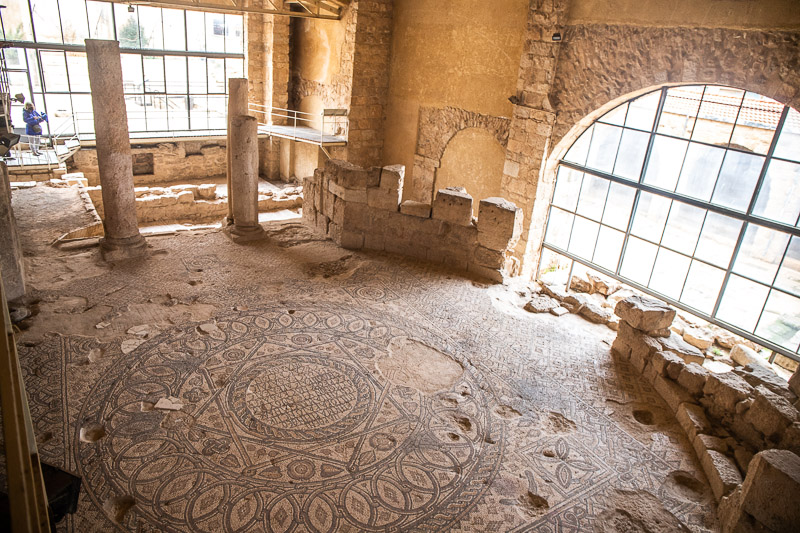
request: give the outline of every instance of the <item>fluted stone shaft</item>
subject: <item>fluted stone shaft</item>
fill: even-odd
[[[231,122],[234,117],[248,114],[248,80],[245,78],[229,78],[228,83],[228,119],[227,124],[228,128],[227,135],[227,179],[228,201],[228,223],[234,223],[234,218],[232,188],[232,173],[231,162],[232,158],[231,141]]]
[[[86,39],[86,49],[96,136],[96,145],[104,212],[103,223],[105,236],[100,243],[102,257],[110,262],[144,255],[147,244],[139,231],[136,213],[131,151],[125,102],[123,92],[122,70],[118,41]]]
[[[236,240],[247,240],[261,238],[265,232],[258,223],[258,158],[257,121],[255,117],[244,115],[232,117],[230,131],[231,143],[229,147],[231,154],[231,173],[232,187],[228,198],[233,198],[233,210],[234,224],[230,231],[231,236]]]

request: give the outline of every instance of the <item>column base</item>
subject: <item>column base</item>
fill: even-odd
[[[102,259],[107,262],[114,262],[127,260],[142,257],[147,255],[147,244],[145,239],[140,233],[135,236],[121,239],[106,237],[100,239],[100,250]]]
[[[259,240],[266,238],[266,233],[260,225],[252,226],[244,226],[232,225],[223,229],[223,231],[234,243],[241,243]]]

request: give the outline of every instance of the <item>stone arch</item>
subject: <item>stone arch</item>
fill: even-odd
[[[412,192],[414,199],[430,202],[432,200],[436,169],[441,166],[441,160],[449,143],[457,133],[469,128],[484,129],[494,136],[504,149],[508,146],[510,118],[487,115],[453,107],[436,108],[422,107],[419,112],[417,143],[414,161]]]

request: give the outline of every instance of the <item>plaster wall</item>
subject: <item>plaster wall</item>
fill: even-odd
[[[440,108],[448,106],[486,115],[510,117],[513,105],[507,100],[516,90],[517,72],[523,47],[528,0],[499,0],[491,3],[469,0],[446,4],[435,0],[396,0],[394,6],[392,55],[383,158],[386,162],[404,164],[408,170],[406,179],[409,184],[407,191],[414,189],[414,156],[416,152],[420,107]]]

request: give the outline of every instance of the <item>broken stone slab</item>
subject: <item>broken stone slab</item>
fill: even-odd
[[[723,374],[709,374],[708,378],[703,390],[704,395],[711,398],[711,402],[716,408],[714,414],[721,418],[726,414],[734,413],[736,404],[741,401],[747,399],[753,392],[753,388],[748,383],[738,376],[732,373],[727,373]]]
[[[742,486],[741,508],[773,532],[790,532],[797,531],[797,527],[800,522],[800,507],[797,500],[800,490],[800,457],[790,451],[771,449],[757,453],[750,464],[746,478]]]
[[[613,294],[621,288],[620,284],[608,279],[603,278],[599,276],[588,273],[586,275],[591,282],[593,287],[593,291],[607,297],[608,296]]]
[[[756,364],[749,364],[741,368],[735,368],[732,372],[741,377],[752,386],[756,387],[760,385],[764,386],[774,393],[784,398],[790,402],[794,402],[798,398],[789,388],[787,383],[775,373],[772,369],[758,363]]]
[[[540,295],[536,295],[525,304],[524,309],[529,312],[536,313],[543,313],[550,312],[555,308],[559,307],[559,303],[551,297]]]
[[[792,375],[789,380],[788,385],[790,390],[800,398],[800,368],[798,368]]]
[[[550,310],[550,313],[558,317],[560,317],[566,314],[569,314],[569,310],[562,306],[558,306]]]
[[[654,387],[656,391],[667,404],[670,408],[673,414],[677,413],[679,408],[682,403],[693,403],[692,397],[687,393],[685,389],[673,381],[664,377],[659,375],[654,382]]]
[[[695,347],[689,344],[672,331],[669,337],[659,337],[658,339],[664,351],[673,352],[688,363],[693,362],[702,365],[705,360],[705,356]]]
[[[181,410],[184,406],[181,400],[176,397],[170,396],[159,399],[153,407],[155,409],[163,410],[176,411]]]
[[[466,188],[460,187],[449,187],[438,191],[433,203],[432,218],[441,220],[455,224],[465,226],[471,225],[472,221],[473,197],[467,193]]]
[[[499,197],[494,197],[480,200],[478,211],[478,240],[481,245],[491,249],[504,250],[512,248],[520,239],[522,232],[523,214],[522,209],[517,207],[514,203]]]
[[[431,208],[430,204],[410,200],[406,200],[400,204],[400,212],[405,214],[422,218],[430,218],[431,214]]]
[[[593,293],[593,286],[592,282],[579,276],[572,276],[570,283],[570,289],[577,292],[584,293]]]
[[[613,315],[610,310],[599,306],[591,302],[587,302],[580,308],[579,314],[594,323],[601,324],[607,324]]]
[[[715,497],[718,501],[723,497],[727,495],[735,489],[742,483],[742,478],[737,466],[733,460],[722,453],[712,450],[707,450],[700,459],[705,474],[708,479]]]
[[[669,327],[676,315],[676,311],[663,302],[655,299],[637,295],[633,295],[621,300],[615,307],[614,313],[634,328],[646,332],[664,329]]]
[[[122,341],[121,346],[121,351],[125,354],[129,354],[145,342],[141,339],[127,339]]]
[[[711,429],[711,425],[702,407],[693,403],[681,403],[676,414],[676,418],[691,442],[694,442],[695,437],[700,433],[708,433]]]
[[[759,364],[763,365],[765,363],[764,359],[759,356],[757,352],[742,344],[735,344],[730,352],[730,358],[736,363],[741,366],[746,366],[750,364]]]
[[[783,436],[779,443],[780,448],[792,451],[800,456],[800,422],[794,422],[793,424],[787,427],[784,431]]]
[[[652,356],[651,363],[658,374],[663,375],[671,379],[676,380],[680,374],[681,370],[685,367],[685,363],[682,358],[671,352],[659,351]]]
[[[691,395],[698,397],[703,394],[703,389],[707,380],[709,373],[706,369],[696,363],[689,363],[682,368],[676,381],[688,391]]]
[[[133,335],[139,337],[147,337],[151,332],[151,325],[139,325],[131,327],[127,330],[127,334]]]
[[[775,442],[779,442],[786,427],[798,421],[798,412],[786,399],[773,393],[764,386],[757,386],[755,390],[755,400],[745,415],[745,420],[750,423],[767,438]]]
[[[690,328],[685,328],[682,337],[684,341],[702,351],[709,349],[714,344],[714,339],[711,334],[698,328]]]
[[[715,436],[701,433],[697,434],[693,440],[693,447],[698,458],[702,458],[704,454],[710,450],[725,454],[728,450],[728,446],[723,439]]]

